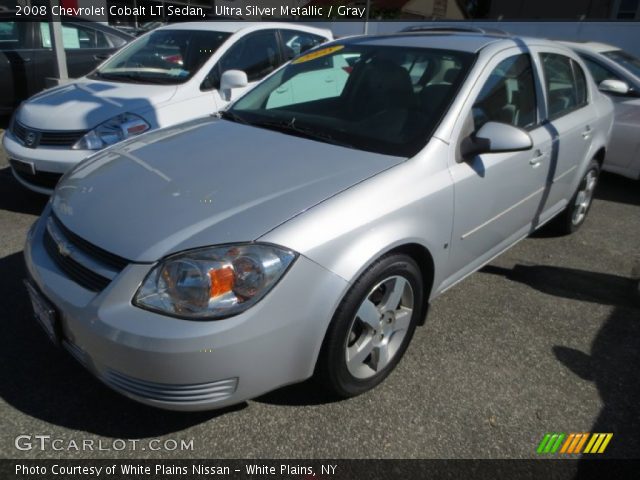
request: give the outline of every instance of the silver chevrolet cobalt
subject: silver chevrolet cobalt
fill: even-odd
[[[140,402],[169,409],[196,410],[223,407],[316,375],[324,387],[342,398],[358,395],[381,383],[401,360],[417,326],[424,321],[430,301],[548,221],[566,233],[578,229],[588,213],[612,126],[612,102],[599,92],[579,57],[568,49],[546,41],[479,34],[449,34],[441,32],[350,38],[312,50],[278,70],[220,115],[150,132],[97,153],[64,176],[44,213],[28,234],[25,254],[29,277],[26,282],[36,316],[49,335],[108,386]],[[224,72],[221,84],[230,89],[247,83],[243,71]]]

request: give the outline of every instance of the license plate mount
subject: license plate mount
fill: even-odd
[[[61,338],[59,321],[57,312],[55,308],[39,291],[29,280],[24,280],[24,283],[28,292],[35,318],[42,327],[51,341],[56,345],[60,345],[60,338]]]

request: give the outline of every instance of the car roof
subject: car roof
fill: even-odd
[[[457,32],[425,31],[423,32],[403,32],[383,35],[350,37],[342,40],[343,42],[383,46],[397,46],[422,48],[426,47],[440,49],[463,51],[471,53],[476,53],[488,45],[500,42],[505,42],[509,45],[516,45],[521,42],[527,45],[553,45],[553,42],[533,38],[509,36],[502,34],[488,34],[468,32]]]
[[[155,30],[165,30],[169,29],[176,30],[204,30],[233,33],[246,29],[260,30],[265,29],[280,29],[297,30],[311,32],[332,38],[330,30],[311,27],[293,23],[271,22],[224,21],[208,21],[204,22],[186,22],[174,23],[159,27]]]
[[[610,51],[615,50],[620,50],[620,48],[609,44],[599,42],[587,41],[582,42],[578,41],[558,41],[562,44],[576,50],[590,51],[591,52],[598,53]]]

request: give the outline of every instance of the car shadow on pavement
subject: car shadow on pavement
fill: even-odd
[[[544,293],[560,297],[608,305],[636,308],[640,307],[640,299],[635,295],[636,281],[622,276],[562,267],[539,265],[526,265],[516,264],[512,269],[491,265],[485,266],[480,272],[504,276],[510,280],[525,284]]]
[[[0,168],[0,210],[3,210],[35,215],[39,215],[45,207],[48,197],[30,191],[20,185],[11,172],[10,167]]]
[[[595,198],[597,199],[619,203],[623,203],[636,206],[640,205],[640,181],[627,178],[606,172],[603,172],[600,177],[598,186],[595,192]]]
[[[590,431],[594,433],[613,433],[613,437],[604,454],[610,458],[637,458],[640,451],[640,382],[638,382],[638,367],[640,363],[640,309],[616,308],[598,332],[593,342],[589,353],[565,346],[553,346],[553,352],[557,360],[575,375],[584,380],[594,383],[602,400],[603,406]],[[592,456],[584,454],[583,458]]]
[[[640,363],[640,295],[638,291],[638,280],[614,275],[560,267],[515,265],[513,269],[490,266],[484,268],[482,272],[502,275],[509,279],[529,286],[544,293],[556,296],[608,305],[615,307],[596,335],[588,353],[563,345],[557,345],[552,348],[553,355],[566,368],[581,379],[594,383],[602,400],[603,406],[590,431],[594,433],[613,433],[613,438],[603,455],[610,458],[637,458],[640,451],[640,383],[638,379],[638,367]],[[579,463],[578,472],[589,472],[589,461]],[[586,459],[593,456],[585,453],[582,458]]]
[[[307,406],[328,404],[338,402],[342,400],[324,390],[314,378],[302,382],[286,386],[273,391],[252,400],[255,402],[273,405],[286,406]]]
[[[30,303],[22,282],[26,274],[22,252],[0,259],[0,290],[3,294],[3,301],[0,305],[0,318],[2,322],[0,344],[0,397],[8,404],[22,413],[58,426],[114,438],[135,439],[160,436],[183,430],[225,414],[245,408],[245,404],[215,411],[186,413],[165,411],[134,402],[104,386],[63,350],[54,346],[33,318]]]

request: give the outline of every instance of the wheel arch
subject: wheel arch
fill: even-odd
[[[594,158],[595,158],[599,165],[600,169],[602,169],[606,154],[606,148],[602,145],[595,153],[593,157]]]
[[[381,259],[390,255],[398,254],[402,254],[406,255],[416,262],[421,274],[424,285],[424,293],[419,320],[416,326],[422,326],[425,324],[429,306],[429,302],[434,284],[435,278],[435,264],[433,256],[430,251],[426,246],[410,240],[398,244],[390,246],[390,248],[380,251],[369,259],[353,278],[343,293],[336,306],[331,319],[327,325],[316,355],[314,363],[314,376],[319,373],[318,368],[322,359],[326,355],[328,337],[331,327],[335,320],[335,316],[349,291],[353,288],[353,283],[358,279],[377,262]]]
[[[391,245],[385,249],[379,251],[365,262],[364,264],[353,277],[348,288],[345,291],[338,304],[339,305],[344,297],[348,292],[354,282],[358,279],[373,265],[382,258],[394,254],[403,254],[408,256],[415,261],[419,268],[424,285],[424,293],[419,324],[417,325],[424,326],[435,279],[435,263],[433,255],[427,246],[412,240],[407,240]]]
[[[395,247],[383,255],[386,255],[398,253],[407,255],[415,261],[420,269],[425,289],[421,314],[418,325],[422,326],[425,323],[429,305],[429,299],[431,295],[433,287],[435,275],[435,265],[433,257],[428,249],[423,245],[416,243],[407,243]]]

